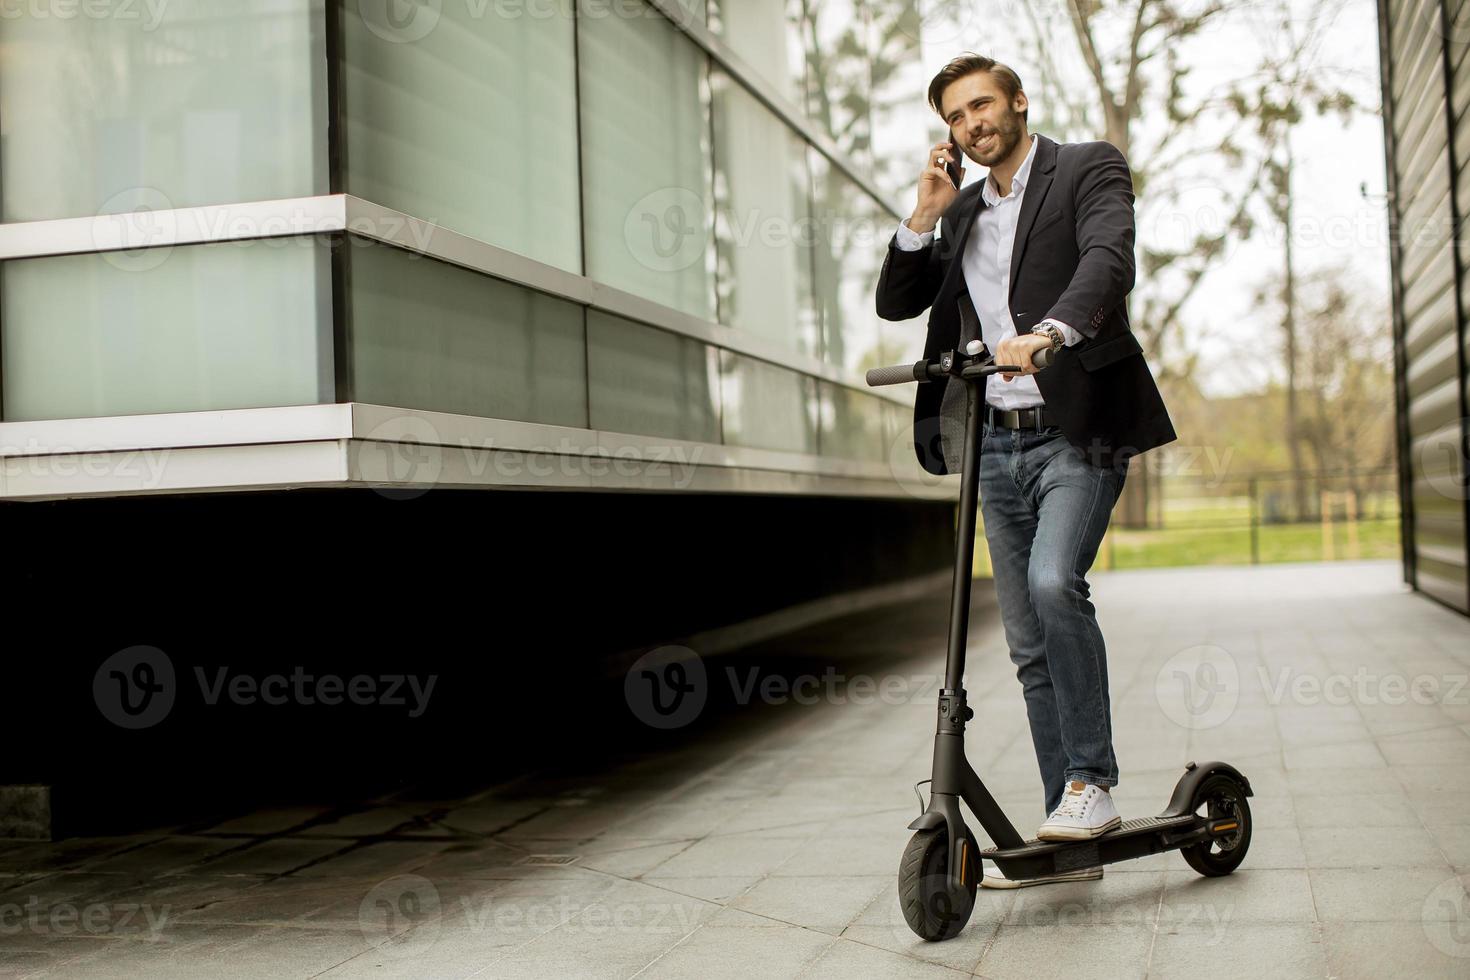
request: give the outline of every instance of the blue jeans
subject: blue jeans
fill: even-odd
[[[1117,785],[1119,773],[1113,750],[1105,646],[1085,581],[1124,483],[1126,471],[1093,465],[1054,428],[1012,430],[987,427],[983,434],[980,461],[981,508],[1004,630],[1022,687],[1049,814],[1060,802],[1066,781],[1075,779],[1101,786]]]

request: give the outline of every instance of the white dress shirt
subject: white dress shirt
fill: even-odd
[[[1009,289],[1012,255],[1020,209],[1036,152],[1037,138],[1032,134],[1030,150],[1011,182],[1010,193],[1002,198],[992,176],[987,176],[981,192],[987,207],[979,209],[962,258],[962,268],[967,286],[980,320],[983,342],[990,353],[996,351],[1000,342],[1017,334],[1009,304]],[[997,375],[986,386],[986,401],[1004,410],[1025,408],[1043,404],[1044,400],[1033,375],[1023,375],[1006,382]],[[897,247],[905,251],[914,251],[933,245],[934,232],[917,233],[901,222],[897,231]],[[1055,324],[1069,347],[1082,338],[1072,327],[1052,317],[1041,322]],[[960,234],[959,229],[946,229],[946,234]]]

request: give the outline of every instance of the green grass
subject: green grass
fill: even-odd
[[[1099,569],[1239,564],[1252,562],[1249,525],[1230,527],[1207,527],[1189,526],[1147,530],[1109,529],[1093,567]],[[1258,526],[1258,562],[1264,563],[1326,560],[1321,523],[1296,523]],[[1399,525],[1396,514],[1382,519],[1356,522],[1357,548],[1351,547],[1349,521],[1330,525],[1333,559],[1393,558],[1400,554]],[[982,527],[977,536],[975,574],[988,576],[991,569]],[[1193,511],[1190,516],[1200,520],[1200,511]]]
[[[1158,567],[1249,563],[1252,559],[1249,528],[1184,528],[1135,531],[1119,529],[1109,530],[1095,567],[1110,568]],[[1356,522],[1357,548],[1352,547],[1349,522],[1330,525],[1331,556],[1325,546],[1321,524],[1261,525],[1257,530],[1257,560],[1262,563],[1396,557],[1400,552],[1398,518]]]

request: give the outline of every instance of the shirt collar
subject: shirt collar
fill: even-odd
[[[1039,138],[1033,134],[1027,134],[1031,140],[1031,146],[1027,156],[1012,178],[1012,194],[1018,194],[1024,190],[1029,178],[1029,173],[1035,156]],[[994,186],[993,178],[987,175],[982,188],[982,195],[987,205],[994,206],[1002,199]]]

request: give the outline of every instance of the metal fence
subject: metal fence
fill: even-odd
[[[1116,526],[1109,531],[1096,564],[1103,568],[1376,558],[1399,556],[1399,503],[1395,470],[1387,469],[1304,473],[1298,481],[1288,472],[1265,472],[1222,477],[1192,476],[1161,476],[1151,489],[1150,526],[1142,530]]]

